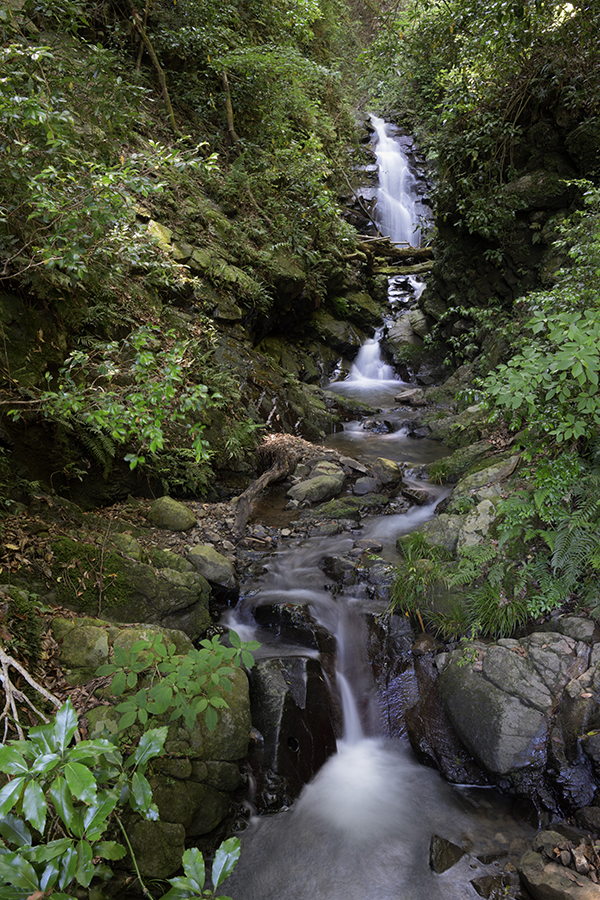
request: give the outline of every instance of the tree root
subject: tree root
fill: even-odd
[[[0,644],[0,679],[5,695],[5,705],[0,717],[0,722],[4,721],[4,732],[2,740],[5,743],[8,732],[9,723],[11,719],[20,740],[24,740],[25,736],[20,721],[17,703],[23,704],[29,707],[45,724],[50,720],[34,705],[24,692],[15,687],[11,680],[9,671],[11,667],[17,671],[35,691],[58,708],[62,705],[61,701],[35,680],[20,663],[7,653]]]
[[[258,449],[257,454],[263,466],[271,462],[270,468],[262,473],[240,496],[237,500],[235,522],[233,529],[234,538],[237,542],[244,537],[246,525],[251,515],[254,501],[266,487],[281,480],[292,472],[299,458],[299,452],[294,447],[292,443],[294,439],[286,440],[290,436],[282,435],[271,435]]]

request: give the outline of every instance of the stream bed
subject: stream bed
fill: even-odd
[[[283,811],[252,816],[242,836],[242,856],[226,888],[233,900],[464,900],[470,897],[501,897],[517,890],[516,860],[530,845],[535,829],[513,813],[513,802],[490,789],[446,784],[438,773],[419,764],[392,719],[395,698],[383,697],[367,653],[368,622],[384,620],[387,603],[364,583],[332,584],[327,562],[351,555],[358,539],[378,544],[377,558],[389,566],[397,560],[396,539],[434,516],[437,505],[450,489],[428,484],[422,467],[448,452],[437,442],[411,437],[406,422],[411,410],[399,409],[393,398],[407,386],[380,354],[381,328],[362,348],[346,380],[329,385],[330,389],[379,409],[376,418],[347,423],[342,433],[331,436],[327,446],[365,463],[381,456],[405,465],[404,481],[430,496],[429,502],[402,512],[364,518],[353,532],[293,539],[262,561],[262,567],[244,583],[240,602],[227,621],[244,638],[261,640],[260,665],[278,664],[292,690],[297,666],[323,665],[320,681],[325,680],[332,698],[330,711],[321,700],[318,715],[307,726],[312,736],[288,735],[286,753],[301,755],[321,739],[327,744],[325,720],[332,717],[336,740],[323,750],[326,760],[293,803],[283,803]],[[373,119],[379,141],[375,149],[380,168],[379,209],[393,240],[409,243],[418,237],[415,221],[414,179],[397,143],[387,135],[385,122]],[[302,626],[297,632],[264,626],[269,608],[287,609],[290,623],[306,614],[336,643],[328,647],[326,639],[307,640]],[[389,322],[399,315],[423,287],[414,280],[403,287],[400,279],[391,279]]]

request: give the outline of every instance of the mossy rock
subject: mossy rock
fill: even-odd
[[[429,468],[429,478],[435,483],[448,482],[452,483],[456,482],[476,463],[489,456],[491,448],[487,441],[480,441],[455,451],[450,455],[434,462]]]
[[[314,517],[322,518],[341,519],[359,519],[362,511],[367,511],[371,512],[385,506],[389,503],[389,499],[385,495],[379,494],[373,494],[360,497],[354,496],[347,496],[330,501],[321,505],[311,512]]]
[[[186,531],[193,527],[196,523],[196,518],[192,511],[186,505],[167,496],[163,496],[152,503],[148,514],[148,521],[156,527],[167,530],[176,531]]]
[[[161,821],[154,821],[139,820],[128,827],[127,831],[135,856],[137,864],[143,877],[157,879],[164,879],[174,875],[181,866],[181,861],[185,848],[186,833],[183,825]]]
[[[198,573],[155,568],[88,541],[79,541],[63,536],[52,543],[57,603],[81,613],[94,616],[100,612],[112,622],[144,622],[181,630],[194,639],[202,635],[210,623],[208,608],[210,586]],[[100,575],[102,587],[101,594],[99,587]]]

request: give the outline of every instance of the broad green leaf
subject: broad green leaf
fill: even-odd
[[[192,848],[187,850],[183,853],[182,862],[185,874],[187,877],[195,882],[196,889],[200,891],[203,888],[205,880],[205,865],[203,856],[198,848]]]
[[[111,683],[111,687],[112,693],[116,696],[121,696],[125,690],[127,683],[127,676],[125,672],[121,670],[116,673],[113,678]]]
[[[82,886],[87,887],[90,883],[95,873],[95,868],[93,862],[93,851],[91,846],[87,841],[82,839],[79,842],[76,847],[77,860],[75,876],[77,880]]]
[[[206,725],[208,729],[211,733],[215,731],[218,721],[218,715],[216,711],[212,706],[208,706],[205,713],[205,719]]]
[[[95,802],[85,811],[83,823],[88,839],[97,839],[103,832],[107,826],[107,821],[117,804],[118,800],[118,792],[116,790],[108,792],[103,792],[97,795]]]
[[[46,866],[40,877],[40,890],[45,892],[55,884],[58,878],[60,869],[58,862],[56,860],[52,860]]]
[[[103,859],[116,860],[122,859],[126,854],[126,849],[120,844],[114,841],[105,841],[94,844],[93,849],[94,855],[103,858]]]
[[[74,878],[77,866],[77,853],[74,845],[66,850],[64,854],[60,859],[59,889],[63,889],[69,885],[70,885]]]
[[[17,852],[0,855],[0,878],[6,883],[15,887],[22,888],[31,893],[39,889],[39,879],[32,865]]]
[[[91,762],[96,760],[100,757],[108,756],[114,758],[115,762],[121,762],[121,755],[117,748],[111,741],[101,738],[88,741],[82,741],[75,747],[69,751],[69,761],[80,761],[87,760]]]
[[[212,869],[212,879],[215,890],[227,878],[230,876],[239,858],[241,849],[240,841],[238,838],[232,837],[223,842],[216,851]]]
[[[5,774],[26,774],[28,771],[28,767],[22,753],[17,748],[10,746],[0,746],[0,771]]]
[[[13,808],[19,797],[25,783],[25,778],[22,776],[11,780],[0,789],[0,818],[3,818]]]
[[[18,847],[29,846],[32,844],[32,836],[26,824],[19,818],[9,813],[0,822],[0,835],[8,842]]]
[[[57,748],[60,752],[64,751],[71,741],[78,727],[78,718],[70,699],[57,711],[54,724],[54,736]]]
[[[24,792],[22,804],[23,813],[26,819],[42,834],[45,825],[47,810],[47,805],[44,793],[42,789],[38,783],[34,781],[29,781]]]
[[[242,643],[240,638],[238,634],[234,630],[230,629],[228,635],[231,645],[237,649],[241,649]],[[205,646],[207,645],[204,642],[201,643]]]
[[[34,862],[44,862],[52,860],[64,854],[70,847],[74,845],[74,841],[70,838],[62,838],[50,842],[46,844],[42,843],[30,849],[27,853],[27,858]]]
[[[52,771],[62,760],[61,755],[55,752],[47,752],[38,756],[31,767],[30,774],[35,775],[42,774],[46,774]]]
[[[142,811],[147,811],[152,801],[152,791],[150,785],[145,776],[136,771],[132,777],[131,784],[132,797],[134,801],[134,809]]]
[[[96,782],[93,774],[89,768],[78,762],[69,762],[64,769],[64,774],[69,787],[74,796],[86,803],[92,803],[96,796]]]
[[[167,726],[148,730],[142,736],[134,754],[128,761],[126,765],[141,765],[145,763],[162,752],[168,731]]]
[[[63,822],[68,829],[72,828],[74,817],[74,811],[72,795],[69,787],[64,778],[59,776],[53,782],[49,790],[49,794],[54,804],[55,808]]]

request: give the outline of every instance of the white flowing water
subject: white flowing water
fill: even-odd
[[[393,242],[404,243],[418,247],[420,242],[420,232],[418,226],[417,204],[415,194],[415,179],[411,172],[407,161],[397,141],[390,134],[391,126],[382,119],[371,115],[372,124],[377,134],[377,142],[374,149],[379,171],[379,187],[377,197],[377,222],[382,233],[390,237]]]

